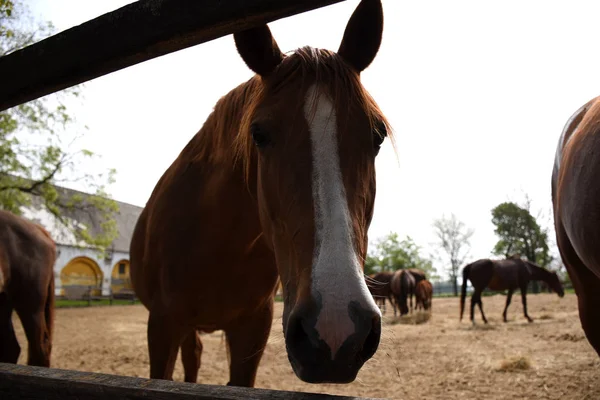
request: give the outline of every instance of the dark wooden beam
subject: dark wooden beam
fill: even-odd
[[[8,55],[0,58],[0,111],[141,62],[215,39],[238,31],[339,2],[345,0],[140,0],[69,29]]]
[[[218,400],[231,399],[308,400],[324,399],[339,400],[367,400],[361,398],[309,393],[213,385],[207,385],[161,380],[153,380],[141,378],[85,372],[0,363],[0,399],[5,400],[27,399],[32,400],[118,400],[122,399],[133,400],[192,400],[214,399]]]

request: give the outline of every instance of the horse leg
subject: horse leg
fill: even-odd
[[[6,293],[0,293],[0,362],[16,364],[20,355],[21,348],[20,347],[15,334],[12,319],[12,307]]]
[[[173,371],[182,337],[185,332],[181,327],[165,314],[151,310],[149,314],[147,333],[150,364],[150,379],[155,379],[172,380]]]
[[[509,290],[508,290],[505,308],[503,312],[503,321],[506,322],[507,322],[507,310],[511,302],[512,296],[514,291],[511,289]]]
[[[470,307],[470,319],[473,324],[475,323],[474,317],[474,313],[475,305],[477,302],[477,298],[479,295],[477,291],[476,291],[472,294],[471,298]]]
[[[201,358],[203,347],[199,334],[195,329],[185,336],[181,344],[181,357],[184,370],[184,382],[197,383],[198,372],[201,365]]]
[[[481,296],[481,292],[476,290],[473,294],[471,298],[471,320],[474,324],[474,309],[476,304],[478,305],[480,310],[483,321],[487,324],[488,322],[483,311],[482,304]]]
[[[479,294],[477,303],[479,307],[482,317],[483,320],[486,325],[488,322],[488,321],[485,316],[484,313],[482,305],[482,301],[481,294]]]
[[[33,312],[18,308],[16,310],[23,326],[28,342],[28,365],[46,367],[50,367],[50,358],[52,346],[50,338],[50,333],[46,326],[45,314],[43,309]]]
[[[234,386],[253,387],[255,382],[256,375],[259,363],[264,351],[270,333],[273,317],[273,302],[271,298],[262,308],[251,314],[237,320],[235,326],[228,327],[225,331],[230,355],[230,378],[227,386]]]
[[[527,290],[527,286],[525,286],[520,288],[522,300],[523,309],[524,315],[526,318],[530,323],[534,321],[533,320],[528,314],[527,309],[527,302],[526,298]]]

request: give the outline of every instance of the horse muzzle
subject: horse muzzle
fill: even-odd
[[[367,308],[363,308],[355,302],[351,302],[348,306],[348,315],[354,326],[353,332],[339,338],[340,331],[336,331],[336,326],[332,325],[326,332],[317,330],[316,325],[319,315],[319,310],[314,306],[297,306],[288,319],[285,331],[285,336],[288,358],[293,369],[298,378],[307,383],[349,383],[354,381],[363,364],[375,354],[379,344],[381,332],[381,315],[374,310]],[[341,344],[332,351],[328,338],[320,337],[325,334],[336,335]]]

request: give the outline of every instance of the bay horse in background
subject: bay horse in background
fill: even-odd
[[[396,309],[396,306],[394,302],[390,286],[390,283],[394,273],[385,271],[383,272],[375,273],[368,276],[366,279],[367,286],[377,305],[381,304],[380,308],[385,315],[386,310],[386,298],[394,310],[395,313]]]
[[[551,182],[554,221],[557,243],[562,260],[570,277],[577,295],[580,321],[589,342],[600,357],[600,188],[598,177],[600,173],[600,97],[596,97],[582,106],[569,118],[561,134],[556,151]]]
[[[425,279],[419,281],[416,285],[415,290],[415,309],[424,308],[422,309],[427,310],[432,306],[433,288],[432,283]]]
[[[202,345],[198,332],[224,331],[230,360],[228,386],[254,386],[256,373],[272,326],[275,286],[281,278],[284,307],[282,322],[288,358],[297,378],[309,383],[348,383],[354,381],[363,364],[373,356],[379,346],[382,314],[369,292],[363,274],[368,240],[367,233],[373,214],[376,187],[375,160],[389,127],[385,117],[361,83],[360,73],[371,64],[380,47],[383,25],[383,12],[380,0],[362,0],[348,22],[338,51],[304,47],[284,56],[266,25],[233,34],[238,53],[255,75],[220,99],[202,127],[159,180],[137,222],[131,242],[131,278],[135,293],[149,311],[147,329],[151,378],[171,380],[180,347],[186,382],[196,382],[201,361]]]
[[[410,312],[413,308],[412,297],[414,294],[416,280],[412,274],[406,270],[400,269],[395,272],[390,285],[392,293],[395,299],[396,304],[400,311],[400,316],[410,313],[407,300],[410,296]]]
[[[50,367],[52,344],[54,309],[54,266],[56,258],[56,246],[49,233],[39,225],[9,212],[0,210],[0,362],[17,364],[21,349],[15,334],[12,318],[13,309],[17,312],[28,342],[28,365]]]
[[[474,310],[476,303],[479,307],[484,323],[488,323],[482,307],[481,294],[486,287],[493,291],[502,291],[507,290],[506,304],[503,313],[503,320],[507,323],[507,310],[511,302],[513,292],[518,289],[521,293],[524,316],[530,323],[534,320],[528,316],[526,295],[528,286],[531,281],[545,281],[560,297],[564,297],[564,290],[556,272],[551,272],[532,262],[515,257],[511,257],[503,260],[480,259],[463,267],[463,279],[460,302],[460,321],[463,317],[468,279],[471,283],[474,289],[471,299],[470,319],[474,324]]]

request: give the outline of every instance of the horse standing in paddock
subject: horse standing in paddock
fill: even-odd
[[[574,113],[567,122],[560,137],[556,151],[551,183],[555,230],[558,248],[577,295],[580,321],[589,342],[600,357],[600,220],[600,187],[598,179],[600,175],[600,97],[596,97],[585,104]]]
[[[416,284],[415,291],[415,303],[416,301],[415,307],[417,310],[420,308],[427,310],[431,307],[432,303],[433,292],[433,288],[432,283],[425,279],[420,281]]]
[[[394,273],[388,272],[378,272],[380,273],[371,274],[366,280],[367,286],[377,305],[381,304],[382,313],[385,314],[386,310],[386,298],[396,312],[396,306],[394,302],[390,287],[390,283]]]
[[[338,52],[304,47],[287,56],[280,51],[267,25],[233,34],[240,57],[257,74],[220,99],[208,119],[159,180],[136,225],[131,244],[131,279],[137,295],[149,311],[148,334],[151,379],[171,379],[180,346],[186,382],[196,382],[202,349],[199,333],[224,329],[231,363],[228,385],[252,386],[270,331],[273,318],[273,298],[278,278],[282,281],[284,308],[282,323],[288,357],[295,374],[304,382],[348,383],[354,381],[363,364],[372,357],[379,345],[382,316],[364,281],[363,268],[375,198],[375,159],[389,128],[386,119],[360,82],[360,73],[369,66],[379,50],[383,26],[383,12],[380,0],[362,0],[349,20]]]
[[[415,288],[415,279],[411,273],[406,270],[397,270],[392,278],[391,284],[390,286],[397,305],[400,311],[400,316],[407,314],[409,310],[407,302],[407,298],[410,297],[410,309],[412,312],[413,306],[412,298]],[[395,312],[393,316],[397,316]]]
[[[534,321],[528,316],[526,299],[527,289],[530,281],[545,281],[560,297],[564,297],[564,290],[556,272],[551,272],[532,262],[518,258],[513,257],[502,260],[481,259],[467,265],[463,269],[463,279],[460,302],[460,321],[463,317],[467,285],[469,279],[474,288],[474,292],[471,298],[470,319],[474,324],[474,306],[478,303],[484,323],[488,322],[483,312],[481,294],[486,287],[494,291],[508,290],[505,308],[503,312],[503,320],[507,323],[507,310],[510,304],[513,293],[518,288],[521,292],[524,315],[530,323]]]
[[[416,288],[416,284],[417,284],[421,281],[427,279],[426,275],[424,271],[416,268],[408,268],[410,269],[405,269],[414,277],[415,281],[415,290]],[[411,305],[412,303],[412,294],[410,299]],[[416,303],[416,298],[415,301]]]
[[[428,279],[424,271],[421,270],[416,268],[408,268],[410,269],[405,269],[414,277],[415,281],[415,282],[417,285],[420,281]]]
[[[28,365],[50,367],[52,340],[54,305],[54,273],[53,269],[56,257],[56,246],[48,232],[40,226],[19,216],[0,210],[0,362],[17,363],[21,349],[15,334],[12,319],[13,309],[17,312],[28,341]]]

